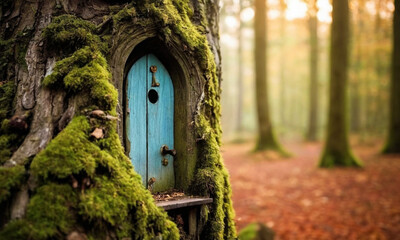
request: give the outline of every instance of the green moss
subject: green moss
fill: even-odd
[[[71,230],[75,223],[75,218],[71,209],[75,208],[77,203],[76,198],[77,193],[69,185],[53,183],[50,183],[37,189],[35,195],[31,198],[27,208],[26,217],[23,219],[11,221],[0,232],[0,239],[44,239],[61,238],[63,232],[65,234]]]
[[[1,125],[0,130],[0,164],[2,164],[11,157],[12,154],[20,144],[23,141],[25,133],[21,132],[17,132],[9,129],[9,120],[7,119],[11,117],[14,96],[15,92],[14,83],[13,81],[9,81],[0,86],[0,121]]]
[[[199,146],[200,151],[198,156],[201,160],[198,164],[197,169],[192,186],[193,193],[205,196],[209,196],[213,198],[212,209],[208,215],[208,220],[203,231],[202,239],[233,239],[236,235],[235,227],[233,222],[234,216],[231,199],[231,188],[229,182],[229,175],[223,166],[222,159],[219,149],[219,144],[217,134],[205,117],[204,115],[199,115],[196,124],[198,135],[203,138]]]
[[[88,228],[88,232],[96,239],[103,238],[105,230],[115,231],[118,237],[128,237],[132,235],[137,239],[151,239],[160,233],[165,239],[178,239],[178,230],[174,224],[168,220],[165,212],[155,206],[154,201],[150,193],[142,186],[140,177],[134,172],[129,159],[125,156],[115,129],[110,123],[104,123],[104,127],[108,127],[109,137],[100,141],[93,142],[88,139],[91,127],[86,117],[80,116],[73,119],[68,125],[56,138],[52,140],[46,148],[33,159],[31,166],[31,171],[38,179],[41,186],[32,199],[29,205],[26,219],[27,225],[36,230],[29,235],[34,239],[40,239],[61,236],[71,230],[76,222],[76,214]],[[79,183],[78,189],[74,189],[68,184],[60,185],[55,182],[68,181],[72,175]],[[84,185],[83,179],[89,179],[90,185]],[[14,225],[6,226],[5,232]],[[43,211],[47,204],[48,211]]]
[[[4,40],[0,38],[0,50],[2,54],[0,56],[0,81],[1,83],[4,79],[5,80],[7,69],[7,67],[13,55],[13,49],[14,41],[16,40],[12,39]]]
[[[16,37],[6,40],[0,39],[0,52],[2,53],[0,56],[0,122],[2,125],[0,129],[0,164],[2,164],[11,157],[12,154],[23,141],[25,134],[24,132],[18,132],[8,129],[8,119],[12,117],[13,111],[13,104],[16,90],[16,86],[13,79],[8,79],[13,71],[9,69],[11,65],[16,62],[21,67],[26,66],[25,59],[26,52],[29,40],[32,33],[32,29],[26,29],[23,31],[18,33]]]
[[[49,87],[60,87],[69,92],[76,93],[87,90],[91,98],[91,101],[101,108],[107,111],[110,111],[115,114],[115,110],[117,102],[117,92],[109,81],[111,78],[107,63],[101,53],[88,46],[76,51],[73,55],[58,62],[57,62],[53,72],[43,80],[43,85]]]
[[[119,11],[114,15],[112,17],[114,25],[115,25],[119,24],[124,21],[128,21],[132,19],[137,16],[136,8],[132,7],[125,6],[122,10]]]
[[[0,203],[5,200],[10,196],[11,192],[11,190],[16,188],[20,186],[20,185],[26,177],[25,174],[25,170],[23,166],[15,166],[17,167],[8,168],[0,167]]]
[[[240,231],[238,238],[241,240],[271,240],[275,239],[275,233],[273,230],[261,223],[250,223]]]
[[[38,188],[36,194],[31,198],[28,206],[26,219],[31,227],[32,232],[30,233],[33,239],[46,239],[52,237],[60,236],[60,232],[65,234],[69,232],[75,224],[75,216],[72,210],[76,207],[77,201],[76,197],[77,193],[72,187],[66,184],[49,183]]]
[[[35,158],[31,165],[31,170],[36,174],[40,176],[45,180],[50,176],[56,176],[59,178],[65,178],[73,174],[77,174],[83,170],[88,176],[94,177],[96,166],[96,159],[101,157],[100,151],[99,147],[91,143],[88,138],[89,133],[91,127],[84,117],[80,117],[73,120],[46,148],[46,150],[39,153]],[[57,162],[53,160],[57,158]]]
[[[0,239],[31,239],[32,226],[28,224],[26,220],[24,219],[21,219],[17,220],[13,220],[6,225],[0,232]]]
[[[238,236],[240,240],[251,240],[255,239],[257,235],[258,227],[256,223],[251,223],[241,230]]]
[[[18,66],[27,68],[26,60],[25,59],[26,54],[29,44],[30,41],[34,32],[34,28],[27,27],[22,31],[18,33],[15,39],[15,60],[20,65]]]
[[[95,45],[99,46],[100,41],[100,37],[93,33],[96,31],[96,25],[90,22],[76,17],[72,15],[62,15],[55,18],[43,31],[43,35],[48,42],[48,46],[54,49],[58,49],[63,46],[62,50],[68,53],[73,52],[78,49],[84,46],[88,45],[92,46]]]
[[[23,132],[18,132],[14,130],[9,128],[9,121],[8,119],[4,119],[1,123],[0,132],[0,164],[2,164],[10,158],[12,154],[22,142],[24,138],[25,133]]]
[[[5,119],[11,117],[12,106],[15,93],[15,90],[14,81],[6,81],[8,82],[0,83],[0,122],[1,122]]]

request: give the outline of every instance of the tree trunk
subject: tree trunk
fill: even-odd
[[[349,11],[348,0],[333,0],[332,25],[331,31],[330,70],[330,87],[329,106],[328,121],[327,138],[324,151],[319,164],[320,167],[349,166],[361,166],[361,163],[355,158],[351,152],[348,141],[347,124],[346,97],[347,82],[348,56],[349,28]]]
[[[229,178],[219,153],[221,134],[219,116],[221,61],[218,38],[218,1],[154,1],[120,1],[36,0],[5,0],[0,3],[0,120],[0,239],[179,239],[178,227],[161,208],[157,207],[150,191],[142,185],[141,177],[136,173],[124,145],[124,117],[126,113],[126,68],[130,68],[137,59],[150,51],[158,56],[174,78],[175,89],[183,90],[173,99],[181,103],[179,107],[181,119],[175,119],[175,130],[180,133],[174,147],[181,147],[182,151],[178,152],[185,161],[175,168],[175,177],[186,180],[179,182],[178,189],[189,193],[213,198],[213,203],[207,206],[207,214],[199,216],[197,233],[207,239],[231,239],[236,237],[234,225]]]
[[[318,50],[319,46],[318,41],[318,20],[316,14],[317,10],[316,1],[314,1],[314,12],[310,14],[309,19],[310,41],[310,74],[309,97],[309,112],[307,138],[308,141],[317,141],[318,123],[318,63],[318,55],[319,51]]]
[[[284,152],[277,141],[274,134],[270,116],[269,100],[267,82],[267,67],[268,69],[267,60],[267,7],[266,0],[255,0],[255,17],[254,21],[255,37],[255,78],[256,100],[258,127],[258,137],[255,150],[265,150],[269,149]]]
[[[394,0],[395,8],[393,19],[393,41],[392,64],[392,71],[390,91],[391,96],[390,97],[389,125],[387,142],[383,150],[384,153],[400,153],[400,93],[400,41],[400,0]]]

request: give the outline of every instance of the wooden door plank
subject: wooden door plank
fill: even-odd
[[[144,186],[147,186],[147,148],[146,144],[147,134],[146,130],[147,128],[146,116],[147,90],[146,82],[147,78],[147,55],[141,58],[133,65],[128,74],[127,93],[128,107],[128,111],[126,120],[127,136],[130,146],[129,156],[135,169],[135,171],[141,175]]]
[[[153,192],[158,191],[162,191],[170,189],[174,187],[175,183],[173,163],[174,159],[171,155],[163,156],[168,159],[168,165],[163,167],[162,163],[163,157],[160,152],[161,145],[167,145],[170,149],[174,149],[174,118],[174,94],[172,81],[168,72],[161,62],[153,55],[149,53],[148,58],[148,77],[147,86],[149,90],[153,89],[158,92],[159,100],[154,104],[147,100],[148,112],[148,178],[155,177],[156,181],[153,187]],[[152,66],[157,66],[157,70],[155,76],[160,85],[157,87],[152,87],[152,75],[149,69]]]

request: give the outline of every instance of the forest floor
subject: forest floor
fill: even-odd
[[[252,153],[253,143],[243,143],[241,144],[225,144],[222,148],[223,156],[230,175],[233,192],[233,202],[236,213],[236,223],[238,231],[251,222],[261,222],[272,228],[276,233],[276,240],[292,239],[296,240],[307,239],[343,239],[347,240],[358,239],[379,239],[396,240],[400,239],[400,155],[383,156],[379,154],[381,145],[359,146],[354,146],[353,151],[365,164],[364,169],[320,169],[316,167],[322,148],[322,143],[310,143],[284,144],[294,157],[282,158],[272,153]]]

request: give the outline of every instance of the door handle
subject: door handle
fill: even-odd
[[[163,156],[167,155],[168,154],[174,157],[176,156],[176,150],[174,149],[169,149],[167,145],[164,145],[162,146],[160,151]]]

